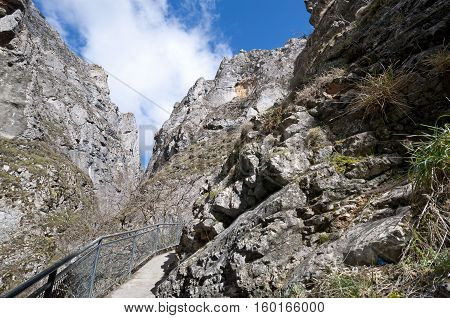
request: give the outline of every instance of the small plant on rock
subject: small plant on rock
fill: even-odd
[[[412,143],[409,147],[411,154],[409,174],[415,184],[416,188],[428,189],[435,190],[450,183],[450,124],[447,124],[442,127],[428,127],[431,131],[420,136],[422,141]]]
[[[350,111],[356,113],[363,113],[363,119],[370,117],[371,118],[378,118],[382,117],[384,120],[388,120],[388,115],[394,113],[402,113],[406,114],[409,108],[407,104],[407,100],[403,92],[410,81],[410,76],[404,72],[395,72],[392,66],[388,66],[380,75],[367,75],[357,86],[358,93],[353,101],[350,105]]]
[[[283,119],[284,111],[282,105],[278,105],[266,111],[262,118],[262,126],[263,130],[266,134],[270,134],[275,132],[280,125]]]
[[[322,232],[324,233],[320,233],[318,242],[320,243],[318,244],[323,244],[331,240],[331,234],[326,232]]]
[[[218,194],[218,191],[216,190],[211,190],[208,194],[209,199],[212,201],[213,201],[217,198]]]
[[[355,157],[347,156],[339,154],[336,154],[332,156],[331,160],[331,164],[333,165],[337,172],[342,173],[349,172],[347,171],[351,170],[352,166],[364,160],[364,158],[362,157]]]
[[[431,54],[424,59],[425,65],[426,65],[431,68],[431,73],[437,74],[440,75],[448,74],[450,71],[450,53],[448,49],[448,45]]]
[[[302,284],[298,283],[291,286],[290,286],[285,296],[289,298],[307,298],[308,296],[308,292],[304,286]]]

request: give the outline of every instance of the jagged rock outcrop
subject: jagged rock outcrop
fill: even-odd
[[[1,248],[0,291],[10,288],[58,257],[94,236],[99,226],[117,213],[127,201],[139,177],[140,161],[137,138],[138,132],[133,114],[121,114],[110,100],[106,74],[100,67],[87,64],[68,49],[59,35],[47,23],[30,0],[0,0],[0,198]]]
[[[411,186],[405,173],[407,169],[406,150],[401,139],[416,132],[420,124],[433,124],[440,115],[448,113],[448,66],[438,65],[430,59],[438,54],[448,54],[445,37],[450,19],[448,1],[377,0],[361,1],[318,0],[306,2],[315,30],[296,59],[291,85],[286,98],[262,112],[241,114],[240,136],[215,178],[211,178],[191,208],[192,199],[187,201],[185,207],[193,214],[193,220],[187,223],[178,252],[184,258],[179,265],[158,288],[158,295],[168,297],[268,297],[276,295],[289,295],[294,286],[311,289],[328,273],[353,266],[361,267],[391,266],[399,261],[411,235],[410,228],[414,212],[411,206]],[[162,171],[177,156],[187,155],[190,149],[183,146],[200,141],[195,135],[188,134],[185,127],[200,126],[195,114],[174,124],[173,120],[166,123],[156,144],[153,168]],[[215,122],[221,122],[230,105],[223,105],[220,113],[215,112]],[[199,113],[207,114],[214,105],[204,104]],[[184,99],[186,113],[194,103],[191,99]],[[208,89],[209,94],[219,94],[213,87]],[[376,86],[379,78],[386,87]],[[371,94],[379,94],[374,103]]]
[[[155,138],[154,154],[145,177],[133,199],[133,204],[129,206],[122,217],[122,223],[126,226],[151,222],[156,218],[179,218],[187,221],[193,218],[193,207],[199,198],[215,197],[216,193],[212,186],[228,172],[221,172],[222,166],[227,166],[227,162],[232,162],[243,125],[257,114],[265,111],[275,103],[283,100],[288,94],[294,60],[307,41],[303,39],[293,39],[282,48],[274,51],[258,50],[243,52],[232,58],[223,60],[215,79],[209,81],[201,79],[192,87],[182,102],[175,105],[173,113]],[[232,205],[239,205],[238,198],[231,199],[232,191],[227,194],[220,194],[217,199],[218,207],[220,200],[233,201]]]

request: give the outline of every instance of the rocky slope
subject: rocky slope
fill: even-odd
[[[0,269],[0,291],[10,288],[61,255],[94,236],[99,226],[119,211],[128,200],[130,193],[137,183],[140,162],[137,138],[137,128],[133,114],[120,114],[117,107],[110,101],[106,73],[98,66],[88,65],[70,51],[57,33],[47,23],[34,6],[30,0],[0,0],[0,224],[1,228]]]
[[[434,125],[443,114],[448,114],[449,72],[447,36],[450,10],[448,1],[405,0],[399,1],[381,0],[363,1],[318,0],[306,1],[315,30],[307,40],[293,40],[282,50],[244,52],[223,63],[214,82],[199,80],[176,109],[157,137],[153,160],[136,196],[137,208],[123,215],[121,221],[127,226],[160,217],[180,217],[187,223],[178,252],[183,261],[158,288],[159,297],[262,297],[278,295],[340,296],[333,287],[336,280],[345,279],[351,292],[344,296],[435,295],[437,286],[426,284],[420,288],[396,285],[405,250],[410,244],[420,200],[407,176],[408,154],[404,140],[424,129],[422,124]],[[442,281],[442,271],[449,273],[448,252],[438,277],[433,268],[426,275],[416,271],[413,281]],[[377,274],[387,284],[381,288],[370,278]],[[448,247],[448,236],[442,243]]]

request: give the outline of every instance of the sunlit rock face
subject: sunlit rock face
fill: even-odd
[[[87,64],[68,49],[59,35],[52,29],[30,1],[20,0],[0,0],[0,199],[1,257],[0,282],[1,290],[9,288],[43,267],[50,261],[92,238],[101,225],[118,213],[127,202],[140,174],[137,124],[132,114],[121,114],[110,99],[106,73],[98,66]]]
[[[242,53],[223,63],[214,81],[199,81],[178,106],[158,136],[152,164],[143,190],[165,187],[168,212],[181,201],[184,208],[172,210],[187,221],[178,251],[182,261],[158,288],[158,295],[165,297],[254,297],[330,295],[320,288],[330,273],[357,272],[384,273],[383,279],[392,280],[392,288],[408,290],[408,286],[395,287],[395,279],[389,278],[389,271],[399,261],[411,235],[410,229],[417,207],[407,175],[408,157],[403,138],[416,133],[421,124],[434,125],[443,114],[448,114],[448,66],[437,67],[428,59],[439,54],[449,54],[446,44],[450,7],[449,1],[383,0],[364,1],[313,0],[305,2],[315,30],[307,40],[296,40],[283,49],[270,52]],[[397,107],[387,101],[384,111],[360,102],[362,97],[375,91],[366,88],[368,73],[373,78],[390,76],[390,83],[396,83]],[[147,216],[165,208],[159,199],[148,195]],[[422,287],[414,291],[416,296],[435,295],[433,287]],[[208,161],[203,167],[194,164],[216,153],[222,154],[222,160]],[[219,142],[222,138],[235,136],[231,147]],[[301,48],[288,49],[294,43],[301,43]],[[291,54],[296,54],[293,70]],[[175,195],[179,189],[184,189],[183,195]],[[129,222],[139,219],[129,215]]]
[[[199,79],[181,102],[176,104],[171,116],[156,136],[153,155],[144,179],[133,197],[133,203],[124,212],[121,218],[122,223],[127,226],[149,222],[154,222],[159,219],[171,219],[192,220],[195,202],[212,190],[212,186],[229,172],[221,172],[224,165],[232,159],[235,147],[240,138],[242,128],[251,120],[277,103],[281,103],[288,95],[295,59],[306,43],[306,39],[291,39],[284,47],[274,50],[255,50],[241,53],[231,58],[224,58],[214,80]],[[259,196],[267,196],[264,190]]]

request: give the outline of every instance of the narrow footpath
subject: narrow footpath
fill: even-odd
[[[170,251],[166,253],[153,258],[135,273],[132,275],[131,279],[119,287],[106,297],[110,298],[155,298],[154,289],[169,271],[176,260],[176,255],[174,251]]]

